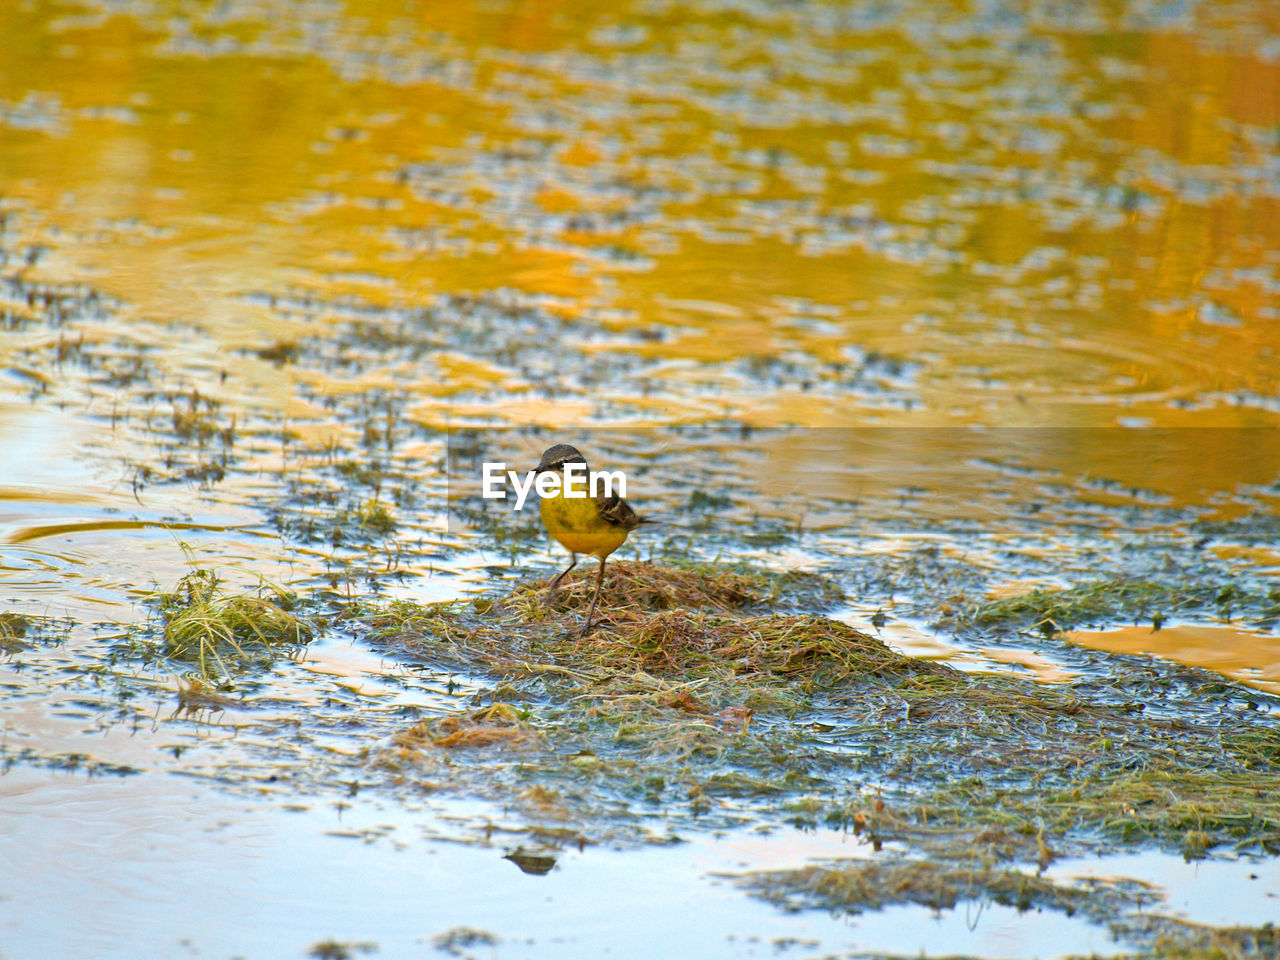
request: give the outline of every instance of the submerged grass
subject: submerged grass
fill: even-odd
[[[63,642],[75,624],[70,620],[6,611],[0,613],[0,655],[13,656],[32,649],[38,644],[55,644]]]
[[[1280,928],[1271,922],[1258,926],[1211,927],[1158,916],[1131,916],[1126,918],[1121,931],[1128,939],[1141,942],[1147,949],[1147,955],[1169,960],[1277,960],[1280,956]]]
[[[791,722],[819,688],[871,676],[948,676],[955,671],[895,654],[878,640],[837,621],[810,614],[760,612],[797,595],[838,597],[834,587],[811,575],[780,575],[743,566],[698,568],[617,563],[606,578],[607,604],[600,625],[585,638],[576,629],[590,602],[590,576],[567,582],[552,608],[545,605],[543,584],[523,584],[501,598],[426,605],[399,602],[355,607],[350,614],[365,625],[373,642],[404,658],[494,682],[493,690],[468,710],[418,723],[377,760],[382,767],[407,780],[439,770],[440,752],[468,754],[454,761],[490,766],[477,779],[518,792],[530,781],[579,785],[570,798],[582,817],[629,817],[629,803],[677,803],[694,816],[724,807],[719,797],[771,797],[815,784],[814,775],[793,754],[804,733]],[[518,770],[494,753],[507,754],[519,747]]]

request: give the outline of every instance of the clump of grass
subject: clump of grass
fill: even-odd
[[[482,930],[462,926],[452,928],[432,938],[431,943],[438,950],[457,957],[472,956],[466,951],[476,947],[494,947],[501,943],[501,938]]]
[[[194,441],[200,446],[215,439],[228,449],[234,444],[236,432],[235,417],[231,417],[228,426],[219,423],[218,414],[221,406],[220,402],[193,389],[190,394],[176,396],[172,412],[173,433],[183,440]]]
[[[591,577],[574,578],[560,590],[553,610],[546,605],[543,583],[520,585],[505,599],[419,606],[396,602],[364,618],[383,638],[413,653],[516,677],[545,673],[600,680],[645,674],[666,677],[694,677],[742,688],[799,677],[805,687],[834,685],[853,677],[904,675],[959,676],[952,668],[896,654],[881,641],[838,621],[815,615],[750,614],[753,610],[771,604],[792,582],[813,591],[812,575],[788,578],[736,566],[709,574],[692,567],[669,568],[638,562],[614,564],[606,578],[599,625],[585,638],[565,629],[565,611],[585,615],[594,586]]]
[[[355,513],[355,518],[359,524],[361,533],[366,535],[370,533],[380,536],[387,536],[395,532],[397,528],[397,522],[384,503],[376,499],[371,499],[358,507]]]
[[[640,561],[611,563],[606,569],[605,592],[602,598],[601,617],[625,624],[644,614],[678,609],[729,612],[775,607],[787,601],[802,603],[807,608],[830,606],[843,596],[829,579],[810,573],[791,571],[779,573],[748,565],[674,564],[662,566]],[[587,610],[594,590],[593,563],[584,575],[566,578],[556,596],[556,610]],[[518,586],[504,602],[521,616],[532,619],[546,619],[545,583],[535,582]]]
[[[388,537],[396,532],[398,524],[391,510],[376,497],[365,501],[340,508],[332,517],[328,532],[328,541],[336,547],[345,543],[364,542]]]
[[[228,593],[215,571],[198,568],[185,576],[173,591],[158,593],[153,598],[164,625],[163,640],[165,653],[171,658],[196,664],[202,676],[209,679],[216,672],[225,677],[233,673],[227,661],[246,663],[273,659],[278,651],[303,645],[314,637],[314,627],[295,613],[296,598],[280,588],[264,584],[257,593]]]

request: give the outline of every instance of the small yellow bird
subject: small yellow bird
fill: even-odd
[[[561,474],[560,490],[555,496],[542,497],[540,507],[541,517],[547,531],[571,553],[571,564],[551,581],[546,595],[549,603],[562,579],[575,567],[580,553],[597,557],[599,561],[595,592],[589,612],[581,632],[584,636],[590,628],[602,587],[605,566],[608,556],[624,543],[630,531],[644,523],[657,522],[640,518],[616,492],[602,492],[597,496],[566,497],[568,483],[564,475],[566,464],[582,464],[580,477],[587,474],[587,463],[580,451],[568,444],[556,444],[544,452],[534,473],[552,472]],[[581,491],[581,482],[574,489]]]

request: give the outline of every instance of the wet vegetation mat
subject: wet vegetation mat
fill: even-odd
[[[1048,637],[1072,627],[1129,621],[1150,623],[1156,630],[1178,614],[1206,613],[1228,621],[1234,613],[1243,615],[1246,621],[1261,626],[1272,626],[1280,614],[1280,589],[1249,590],[1232,583],[1209,584],[1190,582],[1175,584],[1117,577],[1060,589],[1036,589],[1017,596],[979,602],[945,614],[939,622],[960,630],[966,627],[1032,629]]]
[[[978,861],[947,864],[903,858],[886,862],[835,863],[794,870],[759,873],[736,879],[744,889],[786,910],[822,909],[841,914],[855,915],[896,905],[918,905],[941,911],[967,903],[1004,905],[1022,911],[1053,911],[1069,916],[1081,916],[1102,927],[1117,941],[1143,945],[1145,955],[1193,960],[1271,960],[1280,955],[1280,929],[1269,924],[1258,927],[1207,927],[1146,912],[1162,900],[1158,890],[1139,881],[1099,879],[1086,883],[1054,882],[1027,870],[991,868]]]
[[[987,867],[978,862],[956,867],[922,860],[899,859],[882,862],[868,862],[810,866],[803,869],[753,874],[740,883],[744,888],[786,909],[821,908],[854,914],[900,904],[916,904],[937,910],[950,909],[965,901],[982,899],[1021,910],[1052,909],[1072,915],[1080,911],[1103,923],[1120,913],[1157,902],[1159,897],[1139,883],[1100,883],[1088,887],[1059,884],[1025,871]]]
[[[663,842],[693,827],[753,823],[847,830],[878,860],[746,877],[745,886],[779,902],[858,911],[904,902],[943,908],[966,898],[1081,914],[1098,921],[1151,902],[1151,891],[1116,885],[1061,886],[1034,875],[1057,858],[1152,845],[1195,859],[1218,853],[1280,854],[1280,735],[1267,712],[1279,705],[1219,698],[1211,716],[1196,720],[1149,717],[1123,674],[1052,688],[1007,676],[971,674],[896,653],[877,638],[822,615],[795,612],[797,598],[838,598],[837,587],[817,575],[776,574],[757,568],[616,563],[606,575],[602,622],[584,638],[577,635],[595,577],[573,578],[549,605],[542,582],[521,584],[503,596],[442,604],[361,604],[346,611],[347,625],[388,655],[466,676],[483,686],[461,711],[422,719],[367,755],[370,764],[401,788],[474,791],[510,805],[510,828],[548,845],[638,839]]]

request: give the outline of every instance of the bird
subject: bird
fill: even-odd
[[[587,461],[579,450],[568,444],[559,443],[548,448],[542,455],[534,474],[549,472],[561,474],[562,481],[558,492],[553,496],[542,497],[540,503],[541,518],[546,529],[571,555],[571,564],[550,582],[546,596],[549,604],[564,577],[576,567],[579,553],[595,556],[599,561],[595,592],[586,620],[581,630],[583,637],[590,630],[601,591],[607,558],[625,542],[630,531],[645,523],[657,522],[639,516],[615,491],[600,492],[597,496],[565,497],[564,468],[569,464],[582,464],[581,476],[587,473]]]

